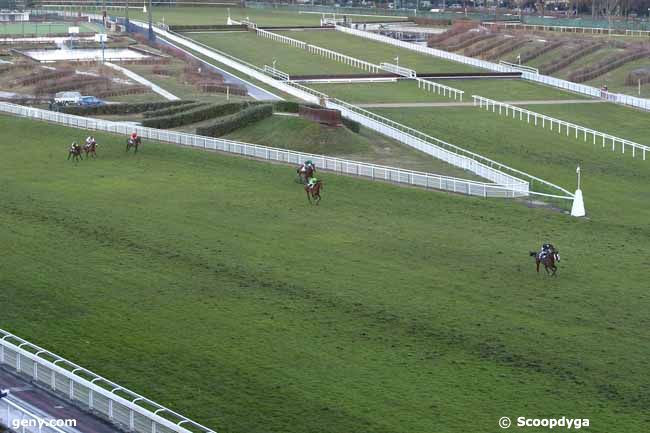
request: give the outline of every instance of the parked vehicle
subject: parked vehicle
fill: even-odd
[[[84,96],[79,100],[78,105],[81,106],[92,107],[97,106],[101,106],[106,105],[106,102],[93,96]]]
[[[83,96],[78,92],[60,92],[55,94],[54,103],[62,105],[77,105]]]

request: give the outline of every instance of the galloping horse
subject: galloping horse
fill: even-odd
[[[137,154],[139,144],[140,146],[141,144],[141,137],[137,137],[134,141],[130,136],[127,140],[126,147],[126,151],[128,152],[132,146],[135,150],[134,154],[135,153]]]
[[[71,160],[70,159],[72,156],[73,160],[78,162],[79,160],[83,159],[81,155],[82,149],[80,146],[75,143],[69,148],[69,152],[67,160]]]
[[[307,184],[303,186],[306,192],[308,200],[311,205],[313,199],[315,204],[318,205],[321,199],[320,191],[323,187],[322,180],[317,180],[313,187]]]
[[[560,261],[560,256],[558,250],[554,250],[544,254],[534,252],[530,252],[530,257],[535,257],[536,265],[537,272],[539,273],[540,263],[544,264],[547,274],[551,271],[551,275],[555,276],[557,271],[557,267],[555,263]]]
[[[96,150],[97,144],[94,140],[93,142],[84,144],[84,145],[83,149],[86,155],[87,160],[90,153],[94,159],[96,156]]]
[[[301,180],[302,185],[306,185],[310,178],[312,178],[314,174],[315,168],[311,165],[307,165],[303,164],[296,170]]]

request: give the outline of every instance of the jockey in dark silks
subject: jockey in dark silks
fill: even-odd
[[[556,251],[554,246],[550,243],[546,243],[542,245],[541,250],[538,257],[542,258],[546,256],[547,254],[551,254],[555,252]]]

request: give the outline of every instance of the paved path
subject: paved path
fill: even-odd
[[[120,430],[108,423],[87,413],[65,401],[56,397],[49,393],[39,388],[35,387],[28,381],[18,377],[0,368],[0,389],[10,389],[10,396],[6,399],[45,419],[74,419],[78,422],[76,428],[68,427],[61,427],[61,430],[70,433],[120,433]]]
[[[363,108],[406,108],[429,107],[465,107],[474,106],[474,102],[425,102],[417,103],[381,103],[353,104]],[[500,101],[510,105],[552,105],[575,104],[589,104],[607,102],[599,99],[568,99],[564,100],[535,100],[513,101]]]
[[[143,77],[138,74],[123,67],[106,61],[105,65],[111,68],[123,73],[128,77],[139,83],[151,88],[154,92],[162,96],[168,100],[178,100],[181,99]]]

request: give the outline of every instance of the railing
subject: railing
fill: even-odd
[[[342,101],[328,99],[327,95],[291,81],[279,81],[267,75],[264,70],[240,60],[233,56],[173,33],[155,29],[160,35],[190,48],[208,57],[223,63],[235,69],[274,87],[308,102],[319,103],[325,100],[328,108],[344,107],[343,114],[355,112],[354,118],[365,126],[382,133],[390,131],[392,137],[405,144],[419,149],[423,148],[422,141],[426,144],[425,148],[444,146],[449,150],[460,154],[469,159],[476,159],[480,164],[467,163],[461,158],[461,164],[456,166],[464,168],[469,167],[480,170],[475,173],[486,178],[505,185],[516,185],[516,190],[524,194],[540,193],[531,191],[528,182],[521,180],[519,176],[561,192],[564,198],[572,198],[573,194],[563,188],[544,180],[437,139],[383,117],[346,103]],[[451,157],[448,161],[453,164],[459,161]],[[500,173],[500,170],[505,170],[513,174]],[[499,181],[507,177],[508,181]],[[490,176],[482,176],[486,173]]]
[[[30,343],[6,331],[0,329],[0,365],[15,373],[24,375],[38,384],[54,392],[61,397],[81,405],[132,432],[139,433],[215,433],[214,431],[140,395],[38,346]]]
[[[342,159],[328,156],[268,147],[259,145],[172,131],[149,128],[123,123],[71,115],[6,103],[0,103],[0,111],[28,118],[43,120],[68,126],[88,130],[96,130],[119,134],[126,136],[136,130],[141,137],[153,140],[219,151],[261,159],[297,165],[310,158],[320,169],[338,173],[432,189],[436,189],[481,197],[500,197],[507,198],[528,196],[527,182],[516,179],[510,184],[505,183],[500,185],[404,169]],[[176,433],[189,433],[181,430]],[[152,433],[150,431],[137,433]],[[166,431],[160,433],[171,433]]]
[[[68,433],[63,430],[55,426],[51,426],[49,423],[50,420],[37,415],[13,401],[10,401],[7,397],[0,400],[0,425],[6,426],[15,431],[22,433]],[[13,423],[19,423],[20,427],[18,429]]]
[[[500,59],[499,64],[509,67],[513,69],[520,70],[524,72],[528,72],[536,74],[539,74],[539,70],[536,68],[530,67],[501,60]]]
[[[258,28],[256,30],[256,35],[260,36],[290,45],[302,49],[306,49],[307,43],[291,38]]]
[[[382,63],[379,65],[373,64],[338,52],[302,42],[298,40],[266,31],[261,29],[257,29],[257,34],[280,42],[286,43],[299,48],[306,48],[310,54],[317,54],[336,61],[374,73],[384,70],[407,78],[418,80],[418,87],[430,91],[434,91],[445,96],[452,97],[456,100],[459,96],[462,102],[463,91],[433,82],[424,80],[419,80],[415,70],[388,63]]]
[[[475,95],[473,95],[474,105],[480,108],[484,107],[489,112],[492,107],[492,112],[496,113],[498,108],[498,114],[502,114],[504,110],[507,117],[511,111],[513,119],[519,113],[519,120],[525,120],[530,124],[532,119],[534,126],[541,125],[543,129],[548,124],[552,132],[555,124],[557,127],[557,132],[561,134],[564,127],[568,137],[572,128],[575,132],[575,138],[578,139],[581,133],[583,137],[583,141],[587,142],[587,135],[593,136],[593,144],[596,144],[596,137],[602,139],[602,147],[604,148],[607,143],[611,142],[612,151],[615,151],[618,142],[623,154],[627,146],[631,149],[632,157],[636,156],[637,151],[642,153],[643,160],[646,160],[646,152],[650,151],[650,147],[585,127],[555,118],[501,102]]]
[[[307,49],[309,53],[320,55],[329,59],[341,62],[349,66],[355,67],[375,74],[381,70],[380,66],[372,63],[339,53],[335,51],[312,45],[307,45]]]
[[[402,41],[378,34],[337,25],[336,29],[342,32],[396,46],[427,55],[437,57],[456,62],[484,69],[501,72],[521,72],[514,68],[490,62],[415,44],[408,42]],[[569,91],[582,94],[593,97],[606,99],[611,102],[619,104],[626,105],[650,111],[650,100],[626,95],[607,92],[603,92],[599,89],[592,87],[540,74],[528,72],[523,72],[521,76],[525,79]]]
[[[416,78],[418,83],[418,87],[430,91],[434,91],[438,93],[436,94],[441,94],[450,98],[453,96],[454,100],[460,99],[458,100],[462,101],[463,99],[464,91],[448,86],[424,79]]]
[[[271,66],[265,65],[264,64],[263,70],[264,72],[273,77],[280,79],[284,81],[288,81],[290,78],[289,74],[286,73]]]
[[[379,67],[384,70],[401,76],[407,78],[413,79],[417,77],[417,74],[415,70],[394,64],[382,62]]]

